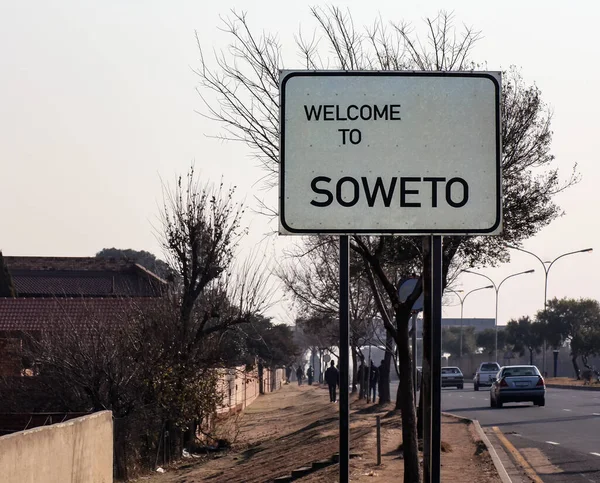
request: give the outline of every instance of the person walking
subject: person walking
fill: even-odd
[[[286,379],[286,384],[289,384],[290,382],[292,371],[292,370],[291,366],[287,365],[285,369]]]
[[[369,382],[369,386],[370,396],[372,393],[372,402],[375,403],[376,401],[377,384],[379,379],[379,369],[371,359],[370,363]]]
[[[364,359],[365,358],[361,357],[361,362],[358,368],[357,372],[357,376],[359,387],[359,399],[362,399],[366,397],[367,384],[367,380],[366,376],[367,372],[366,373],[367,369],[364,363]]]
[[[304,373],[302,367],[303,366],[298,366],[297,371],[296,369],[296,374],[299,387],[302,383],[302,379],[304,375]]]
[[[313,384],[314,370],[310,364],[307,371],[307,382],[310,387]]]
[[[334,361],[332,360],[329,368],[325,372],[325,381],[327,382],[329,390],[330,402],[335,403],[337,398],[336,395],[336,387],[339,383],[339,373],[338,369],[334,365]]]

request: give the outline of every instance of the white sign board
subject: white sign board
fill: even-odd
[[[280,79],[281,110],[280,179],[280,234],[351,234],[355,233],[454,234],[498,234],[501,230],[501,191],[500,72],[351,72],[329,71],[282,71]]]

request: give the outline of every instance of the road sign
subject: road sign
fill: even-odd
[[[501,228],[500,111],[500,74],[492,72],[351,72],[329,71],[281,71],[280,234],[351,234],[355,233],[454,234],[498,234]]]
[[[417,278],[410,278],[403,281],[400,285],[398,289],[398,293],[401,304],[402,302],[403,304],[412,293],[419,279]],[[422,292],[418,299],[413,303],[412,310],[415,312],[419,312],[423,310],[424,296],[424,292]]]

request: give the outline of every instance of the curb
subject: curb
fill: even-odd
[[[481,440],[485,445],[491,457],[502,483],[513,483],[500,459],[493,446],[484,432],[478,420],[474,420],[453,414],[452,413],[442,412],[442,414],[461,420],[467,421],[473,424]]]
[[[581,390],[592,391],[600,391],[600,387],[594,386],[571,385],[567,385],[555,384],[549,383],[551,384],[546,384],[546,387],[550,388],[565,389]]]

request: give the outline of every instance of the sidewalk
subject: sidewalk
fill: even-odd
[[[292,471],[332,457],[338,450],[338,405],[330,403],[326,387],[286,385],[280,391],[259,397],[231,427],[231,431],[237,432],[237,438],[230,452],[216,454],[208,461],[188,459],[177,468],[169,468],[167,473],[138,480],[150,483],[190,483],[209,481],[214,483],[255,482],[273,481],[277,477],[291,476]],[[350,461],[351,482],[402,482],[403,462],[397,449],[401,439],[400,415],[392,411],[394,405],[369,405],[351,396],[351,453],[355,455]],[[447,482],[500,483],[500,479],[489,455],[472,425],[444,415],[442,429],[442,439],[448,451],[442,453],[442,481]],[[295,481],[332,483],[338,481],[338,464],[331,464]],[[377,414],[382,417],[382,465],[376,466],[376,438],[375,423]]]

